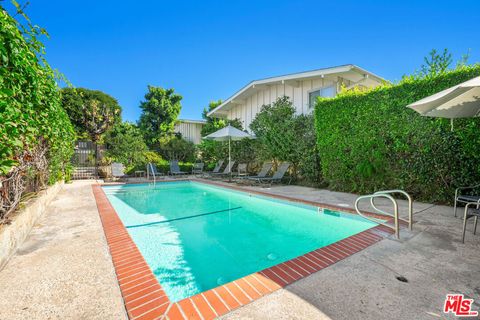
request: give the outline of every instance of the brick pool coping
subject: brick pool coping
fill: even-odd
[[[348,257],[372,245],[393,233],[391,229],[381,224],[321,248],[312,251],[298,257],[198,294],[177,302],[171,302],[117,214],[100,185],[92,185],[93,192],[110,252],[127,313],[130,319],[140,320],[155,319],[213,319],[245,305]],[[343,208],[316,202],[275,195],[268,193],[226,185],[198,179],[190,179],[202,182],[280,199],[292,201],[347,212],[355,212],[349,208]]]

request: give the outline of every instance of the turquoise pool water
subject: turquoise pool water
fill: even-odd
[[[103,187],[104,191],[171,301],[177,301],[293,258],[375,226],[375,224],[355,215],[327,210],[320,212],[314,207],[246,193],[195,182],[181,181],[160,183],[154,187],[150,185],[128,185]]]

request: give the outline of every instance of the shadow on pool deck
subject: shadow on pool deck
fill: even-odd
[[[473,235],[473,222],[469,221],[465,245],[461,243],[462,219],[453,217],[453,208],[445,206],[434,206],[422,203],[414,203],[414,212],[422,211],[414,215],[415,222],[413,232],[402,230],[400,241],[390,237],[350,257],[259,300],[226,315],[221,319],[293,319],[329,319],[455,319],[453,315],[443,314],[443,304],[447,293],[463,293],[467,297],[475,299],[473,310],[480,310],[480,234]],[[336,205],[349,204],[350,209],[357,195],[295,186],[280,186],[261,191],[279,195],[290,196]],[[406,216],[407,201],[399,201],[400,211]],[[408,282],[399,281],[396,277],[404,277]],[[383,202],[381,208],[388,209],[387,202]]]

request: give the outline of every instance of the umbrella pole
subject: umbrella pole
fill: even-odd
[[[232,178],[232,174],[231,159],[231,137],[229,137],[229,144],[228,142],[229,150],[229,161],[228,165],[230,166],[230,176],[229,180],[231,183]]]

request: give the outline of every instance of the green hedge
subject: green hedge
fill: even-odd
[[[20,164],[28,164],[30,160],[36,153],[41,152],[48,163],[46,168],[39,165],[45,172],[40,173],[51,183],[63,178],[68,174],[68,164],[73,152],[74,131],[68,117],[61,106],[59,92],[54,72],[43,58],[44,49],[42,43],[37,38],[44,32],[37,27],[19,25],[0,5],[0,177],[9,174]],[[37,146],[41,143],[47,152],[46,158]],[[29,172],[29,176],[37,180],[36,173]]]
[[[346,91],[331,99],[319,99],[315,109],[315,122],[317,134],[317,143],[321,160],[321,169],[323,177],[331,189],[350,192],[367,193],[382,189],[399,188],[412,193],[417,200],[447,202],[452,200],[455,187],[480,182],[480,119],[455,119],[454,124],[454,132],[450,128],[450,120],[423,117],[405,106],[413,102],[447,88],[480,75],[480,65],[458,67],[454,70],[433,78],[406,77],[398,85],[385,85],[366,92],[354,91]]]

